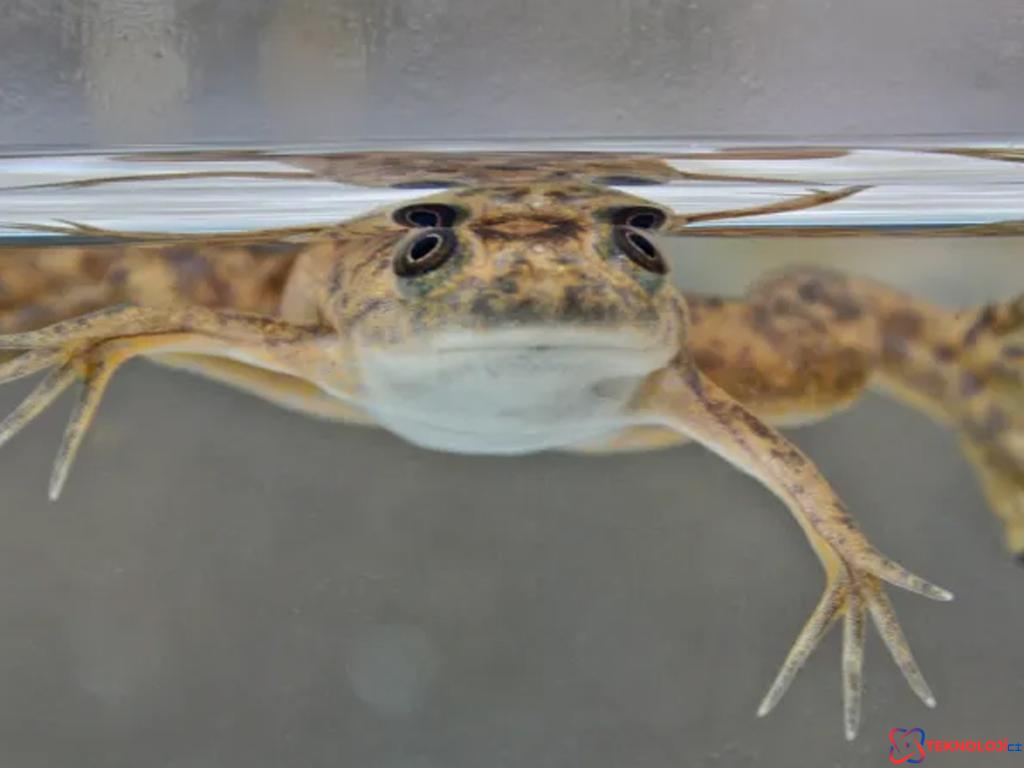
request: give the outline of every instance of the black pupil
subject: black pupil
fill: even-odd
[[[626,237],[630,244],[643,253],[648,259],[657,260],[657,253],[652,243],[647,238],[632,232],[627,232]]]
[[[441,243],[441,239],[437,234],[432,234],[421,238],[414,243],[409,252],[409,258],[413,261],[419,261],[429,256]]]
[[[406,217],[409,222],[419,227],[435,227],[442,225],[440,212],[428,209],[413,209],[407,213]]]
[[[657,218],[655,214],[651,212],[638,212],[629,216],[627,220],[627,225],[641,229],[649,229],[654,227],[657,222]]]

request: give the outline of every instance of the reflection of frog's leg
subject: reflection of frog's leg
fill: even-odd
[[[112,240],[130,243],[173,244],[193,243],[201,246],[254,243],[258,241],[277,240],[322,234],[336,228],[338,224],[315,224],[257,230],[247,230],[235,232],[190,233],[114,230],[67,220],[58,220],[58,224],[26,224],[14,222],[0,222],[7,229],[95,240]]]
[[[762,205],[735,209],[723,209],[711,211],[672,215],[664,230],[665,234],[685,235],[687,226],[697,222],[755,216],[810,209],[843,199],[869,188],[863,185],[856,185],[833,190],[815,190],[810,193]]]
[[[252,171],[196,171],[192,172],[173,172],[102,177],[59,182],[52,182],[14,186],[0,188],[0,191],[43,189],[64,189],[85,188],[114,183],[120,183],[212,178],[269,179],[317,179],[316,175],[303,171],[262,172]]]
[[[843,677],[845,734],[853,739],[859,726],[865,620],[869,612],[882,637],[913,690],[930,707],[935,701],[918,669],[882,587],[884,581],[934,599],[949,600],[952,595],[905,570],[876,550],[852,521],[842,503],[816,468],[799,450],[705,376],[688,359],[680,358],[674,365],[652,376],[634,404],[638,418],[644,422],[676,430],[703,444],[760,481],[787,505],[807,536],[824,567],[827,583],[824,595],[797,640],[758,712],[766,715],[780,699],[802,665],[836,619],[843,618]]]
[[[0,382],[19,378],[50,368],[49,372],[19,407],[0,422],[0,445],[9,439],[46,408],[78,378],[83,382],[82,393],[67,427],[50,482],[50,498],[58,497],[68,470],[110,380],[117,368],[132,357],[173,353],[200,354],[225,357],[242,356],[253,365],[288,373],[314,353],[317,331],[251,315],[193,307],[177,309],[154,309],[124,307],[104,310],[33,331],[0,336],[0,348],[27,350],[24,354],[0,365]]]

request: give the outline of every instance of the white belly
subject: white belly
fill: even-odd
[[[365,352],[361,357],[364,388],[358,403],[383,426],[417,445],[451,452],[489,454],[518,454],[565,446],[601,438],[633,423],[626,407],[644,377],[665,364],[668,356],[664,351],[640,348],[633,337],[597,337],[580,332],[547,334],[530,331],[509,330],[479,336],[447,335],[426,349],[409,352]]]

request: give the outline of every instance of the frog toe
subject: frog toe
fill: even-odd
[[[764,716],[774,709],[790,686],[798,672],[834,624],[841,619],[843,623],[842,664],[844,731],[847,740],[855,739],[860,727],[863,689],[863,663],[868,615],[909,686],[927,707],[936,707],[936,700],[915,659],[880,579],[872,574],[843,564],[830,579],[821,599],[794,643],[778,674],[758,708],[758,716]]]

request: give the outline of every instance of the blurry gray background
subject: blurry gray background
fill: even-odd
[[[45,502],[45,480],[67,410],[60,405],[0,453],[0,764],[14,768],[357,766],[364,768],[661,768],[665,766],[875,766],[885,764],[889,728],[923,726],[931,738],[1024,738],[1023,572],[1002,554],[996,528],[951,435],[912,413],[873,397],[827,423],[793,434],[826,472],[882,550],[958,594],[949,606],[893,595],[913,646],[941,704],[929,712],[912,697],[874,637],[868,648],[865,726],[853,746],[842,741],[837,637],[825,644],[773,716],[756,721],[753,711],[822,588],[820,569],[785,509],[754,483],[697,447],[601,459],[546,455],[517,459],[457,457],[413,449],[387,434],[311,421],[212,384],[139,362],[117,377],[60,504]],[[780,138],[921,133],[1020,133],[1024,112],[1024,8],[1019,0],[863,2],[615,2],[527,0],[302,1],[0,0],[0,145],[15,146],[553,136],[758,135]],[[766,264],[822,259],[881,275],[936,299],[966,303],[1008,295],[1024,283],[1017,241],[700,242],[677,246],[677,276],[735,289]],[[10,410],[29,385],[5,387],[0,409]]]
[[[1020,0],[530,0],[0,0],[0,144],[96,145],[226,141],[255,142],[341,141],[355,139],[541,136],[826,136],[1019,132],[1024,120],[1024,7]]]

